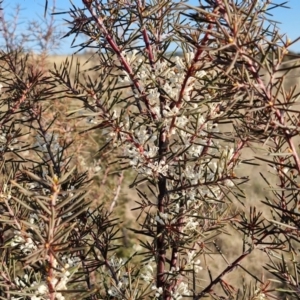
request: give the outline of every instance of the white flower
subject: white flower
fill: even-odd
[[[185,53],[185,59],[188,64],[188,65],[192,65],[191,64],[195,56],[195,53],[193,52],[189,52]]]
[[[264,5],[266,3],[262,0],[258,0],[260,1],[257,1],[256,6],[257,9],[261,9]]]
[[[199,70],[201,71],[197,71],[195,75],[195,77],[200,78],[204,77],[207,73],[203,70]]]
[[[26,240],[25,244],[20,246],[20,250],[21,249],[23,253],[27,255],[27,254],[32,253],[33,250],[37,249],[37,247],[34,243],[32,239],[29,237],[27,237]]]
[[[180,71],[184,71],[185,67],[185,65],[181,57],[176,56],[174,59],[176,64],[177,69]],[[188,54],[187,55],[188,57]]]
[[[112,287],[108,290],[108,294],[119,299],[123,299],[123,294],[121,290],[122,284],[122,283],[120,280],[117,286],[110,286]]]
[[[188,255],[187,260],[186,270],[187,269],[193,269],[197,274],[200,270],[204,269],[200,266],[201,262],[200,259],[194,260],[196,257],[195,251],[193,250],[194,251],[190,251],[186,254]]]
[[[24,243],[25,241],[21,235],[19,234],[22,234],[18,231],[13,232],[15,233],[15,235],[11,242],[11,246],[14,247],[20,244],[20,243]]]
[[[42,285],[41,283],[37,289],[37,292],[42,295],[46,294],[48,292],[48,288],[46,284],[42,283]]]
[[[118,82],[121,86],[125,85],[128,85],[132,83],[132,81],[128,74],[127,73],[122,76],[124,77],[120,77],[118,78]]]
[[[38,218],[37,214],[33,213],[30,214],[29,223],[34,224],[37,220],[38,222]]]
[[[149,99],[151,104],[153,105],[157,103],[158,103],[160,95],[160,93],[159,93],[157,88],[152,89],[148,90],[149,94],[148,95],[148,99]]]
[[[6,135],[7,134],[3,133],[0,135],[0,142],[5,143],[7,142]]]
[[[155,285],[150,288],[155,291],[157,291],[155,293],[155,297],[158,297],[156,298],[161,297],[159,296],[163,294],[163,290],[162,287],[157,288],[157,285],[156,287]]]
[[[189,121],[187,117],[183,115],[184,116],[178,116],[176,119],[176,125],[179,127],[184,128],[185,126],[188,122]]]
[[[63,300],[66,298],[60,293],[55,293],[55,296],[57,300]]]
[[[132,64],[137,58],[141,58],[138,56],[137,55],[138,52],[135,48],[134,51],[133,49],[131,53],[126,52],[128,53],[123,52],[123,54],[126,58],[127,62],[132,65]]]
[[[144,155],[148,157],[148,158],[152,158],[156,156],[158,152],[158,150],[159,148],[155,146],[154,147],[150,147],[148,151],[144,151]]]
[[[112,258],[111,256],[110,262],[110,266],[114,268],[116,270],[123,266],[123,264],[124,266],[126,262],[121,258],[117,258],[113,256]]]
[[[255,300],[262,300],[266,299],[265,294],[259,289],[257,289],[254,294],[255,294]]]
[[[173,33],[165,33],[160,36],[160,41],[163,41],[170,37],[173,37]]]
[[[228,179],[225,179],[224,182],[223,182],[226,187],[234,187],[235,186],[232,180]]]
[[[189,217],[186,222],[185,227],[184,225],[183,231],[189,233],[187,232],[192,232],[196,231],[199,227],[199,222],[196,218],[195,220],[191,217]]]
[[[53,286],[56,286],[57,282],[58,284],[59,279],[55,277],[53,277],[49,280],[50,282]]]
[[[189,296],[190,295],[190,291],[188,289],[188,285],[186,283],[182,282],[180,282],[180,283],[177,287],[175,292],[173,293],[172,294],[172,299],[177,300],[182,299],[184,295],[185,296]]]
[[[189,154],[195,157],[199,157],[201,154],[203,150],[203,146],[201,145],[197,145],[195,144],[191,146],[187,151]]]
[[[19,287],[25,287],[26,285],[24,282],[24,280],[20,280],[19,276],[18,278],[17,276],[14,281],[15,281],[16,285]],[[26,282],[26,278],[24,278],[25,280]]]
[[[141,278],[146,282],[149,283],[153,281],[154,280],[153,271],[153,266],[152,268],[151,264],[147,264],[145,267],[145,272],[141,274]]]
[[[156,176],[159,174],[161,174],[165,176],[167,175],[167,173],[169,166],[164,163],[166,162],[162,161],[159,162],[155,161],[154,163],[150,161],[143,166],[140,167],[138,171],[139,171],[139,173],[148,175],[149,176]]]
[[[95,166],[94,168],[94,172],[97,173],[101,170],[101,167],[99,166]]]

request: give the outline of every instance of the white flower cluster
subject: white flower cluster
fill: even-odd
[[[145,92],[154,112],[156,112],[159,119],[163,117],[168,117],[177,115],[179,109],[175,106],[171,110],[170,106],[173,101],[178,101],[181,96],[181,92],[183,92],[183,101],[191,101],[191,94],[197,81],[206,75],[205,71],[201,70],[189,77],[183,91],[181,91],[183,83],[185,82],[185,76],[187,68],[193,63],[194,53],[187,53],[185,59],[176,56],[171,64],[168,60],[160,60],[156,62],[154,70],[148,64],[144,63],[144,58],[140,55],[138,55],[136,50],[133,50],[132,53],[123,53],[123,54],[133,69],[141,85],[142,92]],[[133,84],[132,80],[125,71],[119,78],[119,86],[128,86]],[[128,89],[123,92],[123,97],[133,97],[138,98],[137,92],[135,88],[131,89]],[[167,103],[163,109],[162,114],[160,111],[160,98],[162,95],[167,97]],[[183,120],[178,120],[179,124]],[[159,91],[157,86],[159,82]]]
[[[128,272],[124,271],[122,267],[126,264],[126,260],[125,262],[122,258],[117,258],[114,256],[112,256],[109,261],[109,269],[105,272],[109,272],[110,276],[115,275],[117,279],[117,282],[110,281],[111,285],[109,288],[108,293],[108,294],[113,297],[117,299],[124,299],[124,293],[129,284],[129,279]]]
[[[133,131],[134,138],[134,142],[132,146],[128,143],[124,148],[124,155],[129,158],[129,164],[140,173],[148,176],[152,176],[156,177],[159,173],[160,174],[166,175],[168,170],[168,166],[163,160],[159,161],[157,160],[158,148],[157,146],[153,145],[156,139],[155,135],[150,136],[145,129],[140,128]],[[142,145],[143,148],[136,147],[136,145]]]
[[[20,290],[24,289],[28,290],[28,287],[35,291],[30,297],[31,300],[44,300],[48,299],[48,287],[46,283],[42,282],[38,283],[35,281],[31,283],[29,277],[26,273],[21,279],[19,276],[14,279],[16,287],[17,286]],[[15,300],[22,300],[25,298],[23,297],[13,297],[10,299]]]
[[[175,291],[173,291],[171,295],[173,300],[179,300],[186,296],[187,296],[191,295],[191,291],[188,289],[188,285],[182,281],[182,282],[179,283],[179,285],[177,285]]]
[[[175,224],[176,222],[176,220],[173,215],[166,213],[159,213],[156,217],[155,219],[157,223],[159,223],[163,225],[166,224]]]
[[[7,200],[11,199],[11,186],[9,187],[5,182],[2,186],[2,191],[0,193],[0,197],[1,201],[3,199],[7,199]]]
[[[2,133],[1,135],[0,133],[0,151],[3,152],[6,150],[11,150],[9,151],[17,150],[18,148],[18,146],[17,146],[19,142],[18,139],[13,136],[13,134]]]
[[[138,82],[138,86],[127,73],[121,74],[118,79],[118,87],[123,87],[120,103],[124,103],[128,106],[128,101],[140,101],[153,118],[146,120],[145,115],[132,109],[129,114],[118,112],[113,115],[114,120],[113,131],[108,133],[109,138],[114,141],[115,146],[122,146],[122,156],[127,159],[131,167],[144,177],[154,179],[164,175],[167,179],[167,192],[171,204],[165,207],[164,213],[157,212],[151,220],[151,225],[155,226],[159,224],[164,225],[172,236],[172,228],[176,227],[181,217],[180,231],[182,240],[197,236],[204,220],[198,217],[204,202],[209,203],[214,209],[221,203],[224,192],[224,187],[234,187],[233,175],[230,171],[233,164],[234,149],[219,143],[217,137],[220,133],[217,124],[213,121],[222,115],[223,111],[217,103],[213,103],[207,93],[199,93],[203,81],[211,76],[200,69],[200,65],[194,59],[194,53],[187,53],[184,58],[179,57],[169,60],[163,58],[156,60],[154,66],[146,62],[144,57],[134,50],[132,53],[123,53],[132,70]],[[201,270],[200,260],[196,259],[195,253],[191,251],[186,256],[185,270],[193,270],[197,272]],[[181,282],[172,293],[173,299],[180,299],[191,294],[185,283]],[[155,281],[153,277],[153,267],[149,264],[142,273],[142,279],[148,283]],[[111,296],[120,297],[122,289],[126,284],[121,280],[110,290]],[[153,290],[158,299],[164,291],[154,285]],[[175,276],[180,276],[179,270],[171,270]],[[164,146],[166,150],[161,156],[159,152]],[[199,71],[186,72],[191,68]],[[147,101],[145,106],[142,101]]]
[[[27,255],[33,252],[37,249],[37,246],[35,242],[33,241],[30,233],[23,234],[21,231],[17,230],[14,231],[14,236],[11,242],[11,247],[14,247],[19,246],[23,254]]]
[[[196,259],[197,255],[194,250],[192,251],[187,251],[187,255],[185,257],[185,263],[184,270],[180,270],[183,275],[185,269],[187,271],[193,271],[197,273],[203,269],[200,264],[201,264],[200,259]],[[141,278],[148,284],[155,282],[155,274],[153,265],[150,260],[142,269]],[[181,281],[175,288],[172,293],[172,299],[180,299],[191,294],[191,292],[188,288],[187,284]],[[163,290],[161,287],[159,288],[154,284],[151,288],[155,293],[156,300],[163,294]],[[179,268],[176,270],[171,269],[168,273],[171,274],[178,275]],[[182,277],[180,274],[178,278]]]
[[[185,58],[175,57],[172,62],[162,59],[157,61],[153,69],[136,50],[131,53],[123,53],[139,80],[141,90],[147,97],[151,111],[156,117],[152,124],[146,123],[143,117],[137,115],[131,119],[127,116],[122,121],[120,115],[115,116],[119,121],[117,128],[108,135],[114,140],[118,139],[117,147],[122,145],[124,157],[128,159],[131,167],[144,176],[154,178],[162,175],[183,181],[186,179],[190,185],[196,185],[202,183],[212,182],[222,177],[222,173],[225,168],[226,160],[222,159],[223,165],[219,164],[215,169],[213,163],[204,159],[203,155],[217,155],[223,148],[213,139],[213,135],[218,132],[218,126],[212,122],[214,117],[220,116],[220,112],[217,108],[217,104],[208,102],[206,111],[196,103],[206,100],[194,91],[196,87],[200,85],[201,78],[207,75],[202,69],[186,79],[186,71],[192,64],[196,64],[193,53],[186,53]],[[122,91],[125,104],[128,97],[141,98],[130,77],[125,73],[119,77],[119,86],[127,86]],[[162,158],[158,157],[158,129],[164,127],[166,139],[174,142],[167,156]],[[201,167],[196,167],[188,165],[182,166],[181,160],[186,162],[201,158]],[[202,192],[203,196],[209,195],[213,198],[218,198],[220,189],[210,188],[208,192]],[[227,186],[233,186],[232,182],[225,177],[222,183]],[[198,192],[191,188],[191,200]],[[202,186],[198,191],[205,191]],[[162,96],[164,100],[163,107],[161,101]],[[168,159],[171,155],[172,159]]]
[[[213,141],[212,148],[207,147],[209,155],[219,157],[218,159],[213,160],[208,157],[202,159],[199,163],[191,158],[191,163],[186,159],[185,164],[181,164],[175,165],[172,169],[169,167],[173,172],[169,172],[169,175],[174,179],[168,182],[168,190],[171,191],[176,190],[176,188],[178,181],[186,183],[187,188],[181,190],[180,194],[188,198],[187,203],[188,207],[193,204],[194,205],[196,199],[208,201],[221,200],[223,193],[220,187],[220,184],[227,187],[233,187],[234,183],[230,178],[230,174],[227,174],[227,167],[229,166],[234,153],[232,148],[220,146],[217,141]],[[203,151],[203,146],[200,146],[200,151]],[[195,155],[195,151],[192,152],[191,157]],[[196,144],[190,147],[198,147]],[[185,154],[190,154],[187,150]],[[179,160],[184,158],[178,157]]]
[[[158,289],[158,287],[154,285],[154,286],[151,287],[152,291],[155,291],[155,299],[160,299],[160,297],[163,293],[163,291],[162,287],[159,287]]]
[[[31,283],[27,274],[25,274],[21,280],[20,276],[15,278],[15,283],[19,290],[26,290],[27,295],[30,287],[31,293],[30,300],[49,300],[49,288],[48,284],[51,283],[55,290],[67,290],[67,284],[70,279],[71,273],[67,269],[70,267],[67,263],[64,268],[58,268],[57,262],[55,260],[55,269],[54,274],[49,283],[43,281],[39,282],[34,281]],[[65,298],[61,292],[55,292],[55,300],[65,300]],[[12,297],[11,300],[19,300],[23,299],[23,297]]]
[[[81,263],[81,262],[80,258],[76,256],[74,257],[73,258],[70,254],[68,255],[66,254],[61,257],[61,260],[65,265],[66,266],[74,268],[74,267],[79,266],[77,265]]]
[[[227,160],[231,158],[233,152],[230,149],[229,153],[225,148],[224,155],[217,161],[203,160],[203,163],[196,165],[192,163],[187,163],[180,167],[180,173],[176,170],[176,166],[168,166],[174,170],[172,174],[169,170],[169,174],[174,179],[167,181],[167,188],[169,192],[169,197],[173,204],[166,207],[164,213],[159,212],[153,217],[152,224],[154,225],[158,223],[164,225],[170,226],[177,223],[178,217],[182,214],[187,214],[188,216],[182,224],[181,231],[185,236],[188,239],[198,234],[202,220],[199,216],[199,212],[201,212],[204,201],[216,205],[222,205],[222,200],[224,187],[231,187],[235,185],[231,179],[222,179],[226,163]],[[186,188],[179,188],[177,191],[178,183],[179,182],[186,184]],[[179,201],[180,198],[185,198],[185,206],[180,206]]]
[[[55,291],[58,290],[67,290],[67,284],[70,279],[71,275],[71,274],[68,270],[70,267],[70,265],[66,264],[60,271],[57,267],[57,262],[56,265],[53,277],[50,280],[51,285],[54,287]],[[62,294],[61,292],[55,292],[55,296],[57,300],[65,300],[65,298]]]
[[[196,274],[197,273],[203,269],[200,264],[201,263],[200,259],[195,260],[197,255],[196,254],[194,250],[187,252],[187,264],[185,265],[185,269],[190,270],[194,270]]]
[[[149,262],[143,267],[141,277],[143,280],[144,281],[148,284],[154,281],[155,278],[153,264],[152,266],[151,262]]]
[[[48,132],[49,133],[46,133],[44,137],[40,135],[36,135],[36,141],[34,145],[37,149],[43,153],[44,153],[45,158],[48,159],[50,158],[49,151],[49,150],[53,153],[55,161],[56,160],[58,155],[62,150],[62,148],[59,143],[59,138],[57,134],[52,134]]]
[[[188,285],[182,281],[176,286],[175,291],[173,291],[171,292],[171,296],[173,300],[179,300],[183,298],[184,297],[191,295],[191,291],[188,289]],[[152,290],[155,291],[155,299],[160,299],[163,293],[163,289],[161,287],[157,288],[154,284],[154,286],[152,286]]]
[[[266,298],[266,296],[264,292],[259,289],[257,289],[256,291],[255,289],[253,300],[265,300]]]
[[[27,274],[25,274],[21,281],[21,279],[17,277],[15,280],[16,286],[22,291],[24,288],[24,292],[28,293],[28,288],[30,285],[32,293],[30,297],[31,300],[45,300],[49,299],[49,291],[48,286],[50,283],[55,290],[67,290],[67,284],[70,279],[71,273],[67,270],[71,268],[75,269],[80,261],[78,258],[69,256],[64,254],[60,259],[64,264],[63,269],[58,263],[56,259],[52,265],[54,271],[51,278],[49,278],[49,282],[40,282],[38,283],[35,281],[31,283],[29,282],[29,278]],[[23,254],[27,256],[31,254],[38,249],[40,243],[36,240],[34,240],[31,233],[26,231],[14,230],[14,236],[11,241],[11,247],[19,247]],[[44,222],[40,219],[36,213],[29,214],[29,223],[33,226],[37,226],[41,232],[43,232]],[[64,300],[65,298],[60,292],[56,292],[55,296],[57,300]],[[15,300],[24,298],[19,298],[15,297]]]

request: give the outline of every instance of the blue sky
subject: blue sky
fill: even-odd
[[[278,25],[282,33],[287,33],[290,39],[293,40],[299,36],[300,36],[300,0],[272,0],[276,3],[281,3],[287,1],[289,2],[286,5],[290,7],[290,9],[285,9],[279,8],[271,11],[274,15],[272,19],[280,22],[281,24]],[[19,3],[22,9],[20,15],[20,30],[22,30],[22,26],[25,26],[26,20],[31,19],[39,19],[43,15],[44,9],[45,0],[4,0],[3,5],[5,12],[9,16],[6,18],[11,18],[13,13],[13,8]],[[59,54],[71,53],[72,51],[69,47],[72,40],[69,39],[64,41],[60,49],[55,52]],[[61,11],[66,11],[70,7],[69,0],[56,0],[57,8]],[[300,52],[300,42],[296,43],[298,44],[293,45],[290,49],[297,52]],[[82,0],[72,0],[75,5],[81,6]],[[198,1],[194,0],[190,0],[189,3],[192,5],[197,5]],[[50,8],[52,5],[54,0],[48,0],[49,6]],[[64,16],[57,16],[57,20],[58,20]]]

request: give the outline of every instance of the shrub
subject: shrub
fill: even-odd
[[[285,80],[298,63],[283,61],[292,42],[280,35],[274,22],[269,19],[271,9],[281,5],[253,0],[233,1],[207,0],[195,7],[185,2],[161,1],[114,1],[84,0],[81,8],[72,5],[67,17],[70,30],[65,36],[74,35],[74,44],[78,38],[78,51],[94,49],[93,59],[94,67],[83,70],[79,63],[72,70],[73,58],[51,69],[34,67],[23,51],[9,49],[1,55],[2,85],[0,123],[2,128],[1,143],[1,231],[0,298],[5,299],[187,299],[200,299],[208,296],[213,299],[267,299],[277,297],[299,298],[299,264],[296,259],[299,230],[299,205],[298,200],[300,161],[297,150],[299,112],[295,106],[298,94],[295,86],[285,91]],[[245,193],[246,183],[254,180],[246,169],[259,164],[265,167],[261,174],[270,192],[260,203]],[[136,215],[136,222],[129,222],[125,200]],[[126,197],[122,192],[129,179],[138,199],[132,191]],[[254,256],[260,263],[250,265]],[[255,158],[247,149],[256,149]],[[95,157],[87,155],[92,150]]]

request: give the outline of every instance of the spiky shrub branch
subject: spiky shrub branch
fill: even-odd
[[[82,152],[79,147],[88,145],[88,139],[84,142],[78,138],[78,131],[71,119],[67,121],[57,105],[59,97],[68,98],[60,92],[61,89],[49,74],[46,58],[49,47],[56,45],[52,42],[57,39],[52,17],[46,27],[42,27],[48,35],[36,42],[42,43],[39,55],[27,54],[26,41],[19,40],[17,36],[11,35],[9,40],[4,38],[5,45],[0,54],[0,92],[0,125],[1,129],[0,140],[1,167],[0,192],[0,257],[0,299],[65,299],[65,290],[74,288],[74,292],[84,297],[89,294],[88,290],[93,288],[91,279],[97,268],[103,265],[100,254],[106,255],[114,248],[106,241],[115,241],[119,236],[115,227],[116,222],[105,211],[102,205],[92,206],[93,196],[86,193],[90,180],[100,168],[97,164],[92,166],[88,163],[90,159],[86,154],[84,166],[76,165]],[[97,258],[91,265],[87,257],[93,245],[90,240],[94,238],[102,244],[98,248]],[[4,31],[10,24],[2,17],[6,14],[4,9],[1,20]],[[107,184],[107,180],[102,176],[102,182]],[[12,32],[3,32],[9,36]],[[73,152],[78,154],[74,159]],[[72,138],[77,139],[74,144]],[[31,38],[38,37],[33,34]],[[114,196],[117,200],[118,193]]]
[[[1,132],[1,202],[0,206],[1,240],[0,295],[1,299],[65,299],[64,292],[70,289],[84,297],[93,286],[92,278],[95,270],[104,265],[105,259],[113,259],[107,254],[116,248],[116,244],[109,245],[119,238],[116,221],[111,218],[102,205],[92,206],[93,197],[87,195],[91,177],[88,172],[80,173],[72,156],[72,143],[59,134],[56,128],[58,122],[49,111],[57,96],[57,88],[52,79],[46,72],[36,72],[22,52],[1,54],[2,78],[1,111],[0,116]]]
[[[267,21],[268,12],[274,5],[269,1],[206,1],[197,7],[170,1],[112,1],[84,0],[81,9],[73,6],[69,13],[70,34],[87,36],[88,40],[80,44],[80,49],[95,48],[97,79],[93,80],[88,71],[82,72],[77,64],[74,78],[70,78],[70,65],[68,61],[48,73],[27,69],[26,60],[12,60],[12,54],[5,55],[5,93],[2,97],[3,107],[8,106],[0,120],[5,134],[3,138],[2,192],[1,213],[2,262],[0,271],[2,299],[112,299],[179,299],[186,297],[197,299],[210,296],[215,299],[263,299],[277,295],[276,287],[297,297],[299,266],[293,256],[293,272],[287,262],[297,251],[294,245],[299,232],[298,207],[297,201],[299,162],[294,139],[298,132],[298,113],[292,107],[298,95],[293,91],[285,92],[282,84],[285,74],[294,68],[284,66],[283,60],[290,42],[283,41],[271,21]],[[77,158],[70,155],[71,143],[58,138],[54,133],[55,120],[46,119],[48,101],[59,98],[78,100],[77,108],[69,112],[68,120],[88,118],[95,124],[83,133],[97,130],[103,143],[100,152],[103,158],[116,162],[114,172],[120,176],[108,210],[116,213],[123,174],[135,174],[131,187],[136,189],[139,197],[133,210],[138,211],[137,225],[131,229],[143,248],[140,252],[123,259],[116,256],[120,241],[118,221],[105,212],[104,207],[85,193],[92,186],[89,178],[72,167]],[[241,188],[248,179],[239,169],[252,161],[242,157],[244,148],[257,144],[264,145],[273,159],[260,158],[272,166],[278,178],[279,189],[273,189],[273,197],[263,202],[272,209],[269,218],[250,205]],[[261,251],[270,261],[266,269],[278,278],[271,290],[259,267],[253,272],[241,265],[254,251]],[[241,242],[242,250],[228,261],[219,242],[231,228],[237,229]],[[224,281],[227,274],[238,272],[250,275],[255,285]],[[36,144],[33,149],[23,138],[23,147],[11,147],[25,133],[35,133]],[[221,266],[213,273],[211,255]],[[273,188],[268,175],[265,181]],[[99,192],[100,201],[106,196]],[[104,183],[108,175],[104,172]],[[30,156],[23,156],[29,150]]]
[[[83,1],[85,8],[81,10],[74,8],[71,13],[73,28],[71,32],[86,34],[90,39],[81,47],[99,47],[97,69],[101,69],[102,86],[97,83],[87,89],[85,83],[76,93],[88,96],[80,99],[100,120],[97,128],[106,128],[111,144],[120,148],[120,157],[126,166],[135,169],[138,175],[132,186],[146,182],[151,193],[139,192],[141,199],[137,208],[144,213],[140,229],[133,229],[135,233],[146,235],[147,241],[143,242],[148,260],[153,259],[157,274],[153,278],[158,298],[168,299],[183,291],[197,299],[211,292],[216,284],[221,284],[226,293],[231,293],[222,278],[236,267],[256,247],[270,242],[272,246],[260,247],[263,251],[280,250],[283,244],[273,223],[263,224],[258,213],[251,208],[250,221],[247,217],[238,218],[229,212],[229,202],[238,197],[239,186],[246,178],[236,175],[235,168],[245,162],[239,158],[242,150],[252,142],[262,141],[264,137],[261,131],[250,132],[249,125],[253,122],[252,129],[268,122],[268,118],[259,116],[259,112],[265,116],[268,111],[264,109],[266,104],[270,104],[271,94],[274,90],[279,91],[276,74],[286,51],[286,44],[280,45],[280,38],[274,26],[267,27],[266,14],[272,6],[271,2],[244,1],[238,4],[220,1],[207,1],[198,8],[183,4],[164,1],[150,3],[141,1],[133,2],[125,1],[119,2]],[[200,293],[194,275],[189,290],[184,288],[189,281],[188,272],[194,273],[196,255],[205,254],[205,249],[200,247],[203,236],[209,239],[210,232],[215,232],[229,222],[251,239],[250,245],[245,244],[243,253],[206,287]],[[236,129],[234,133],[226,135],[218,125],[227,122],[233,123]],[[169,52],[171,42],[176,43],[183,56],[179,58]],[[264,81],[262,75],[263,71],[270,73],[270,84]],[[261,103],[262,109],[252,110],[252,102]],[[120,289],[114,296],[123,297]],[[296,164],[297,155],[291,146]],[[191,22],[183,16],[191,16]],[[69,86],[70,91],[74,91],[74,86]]]

